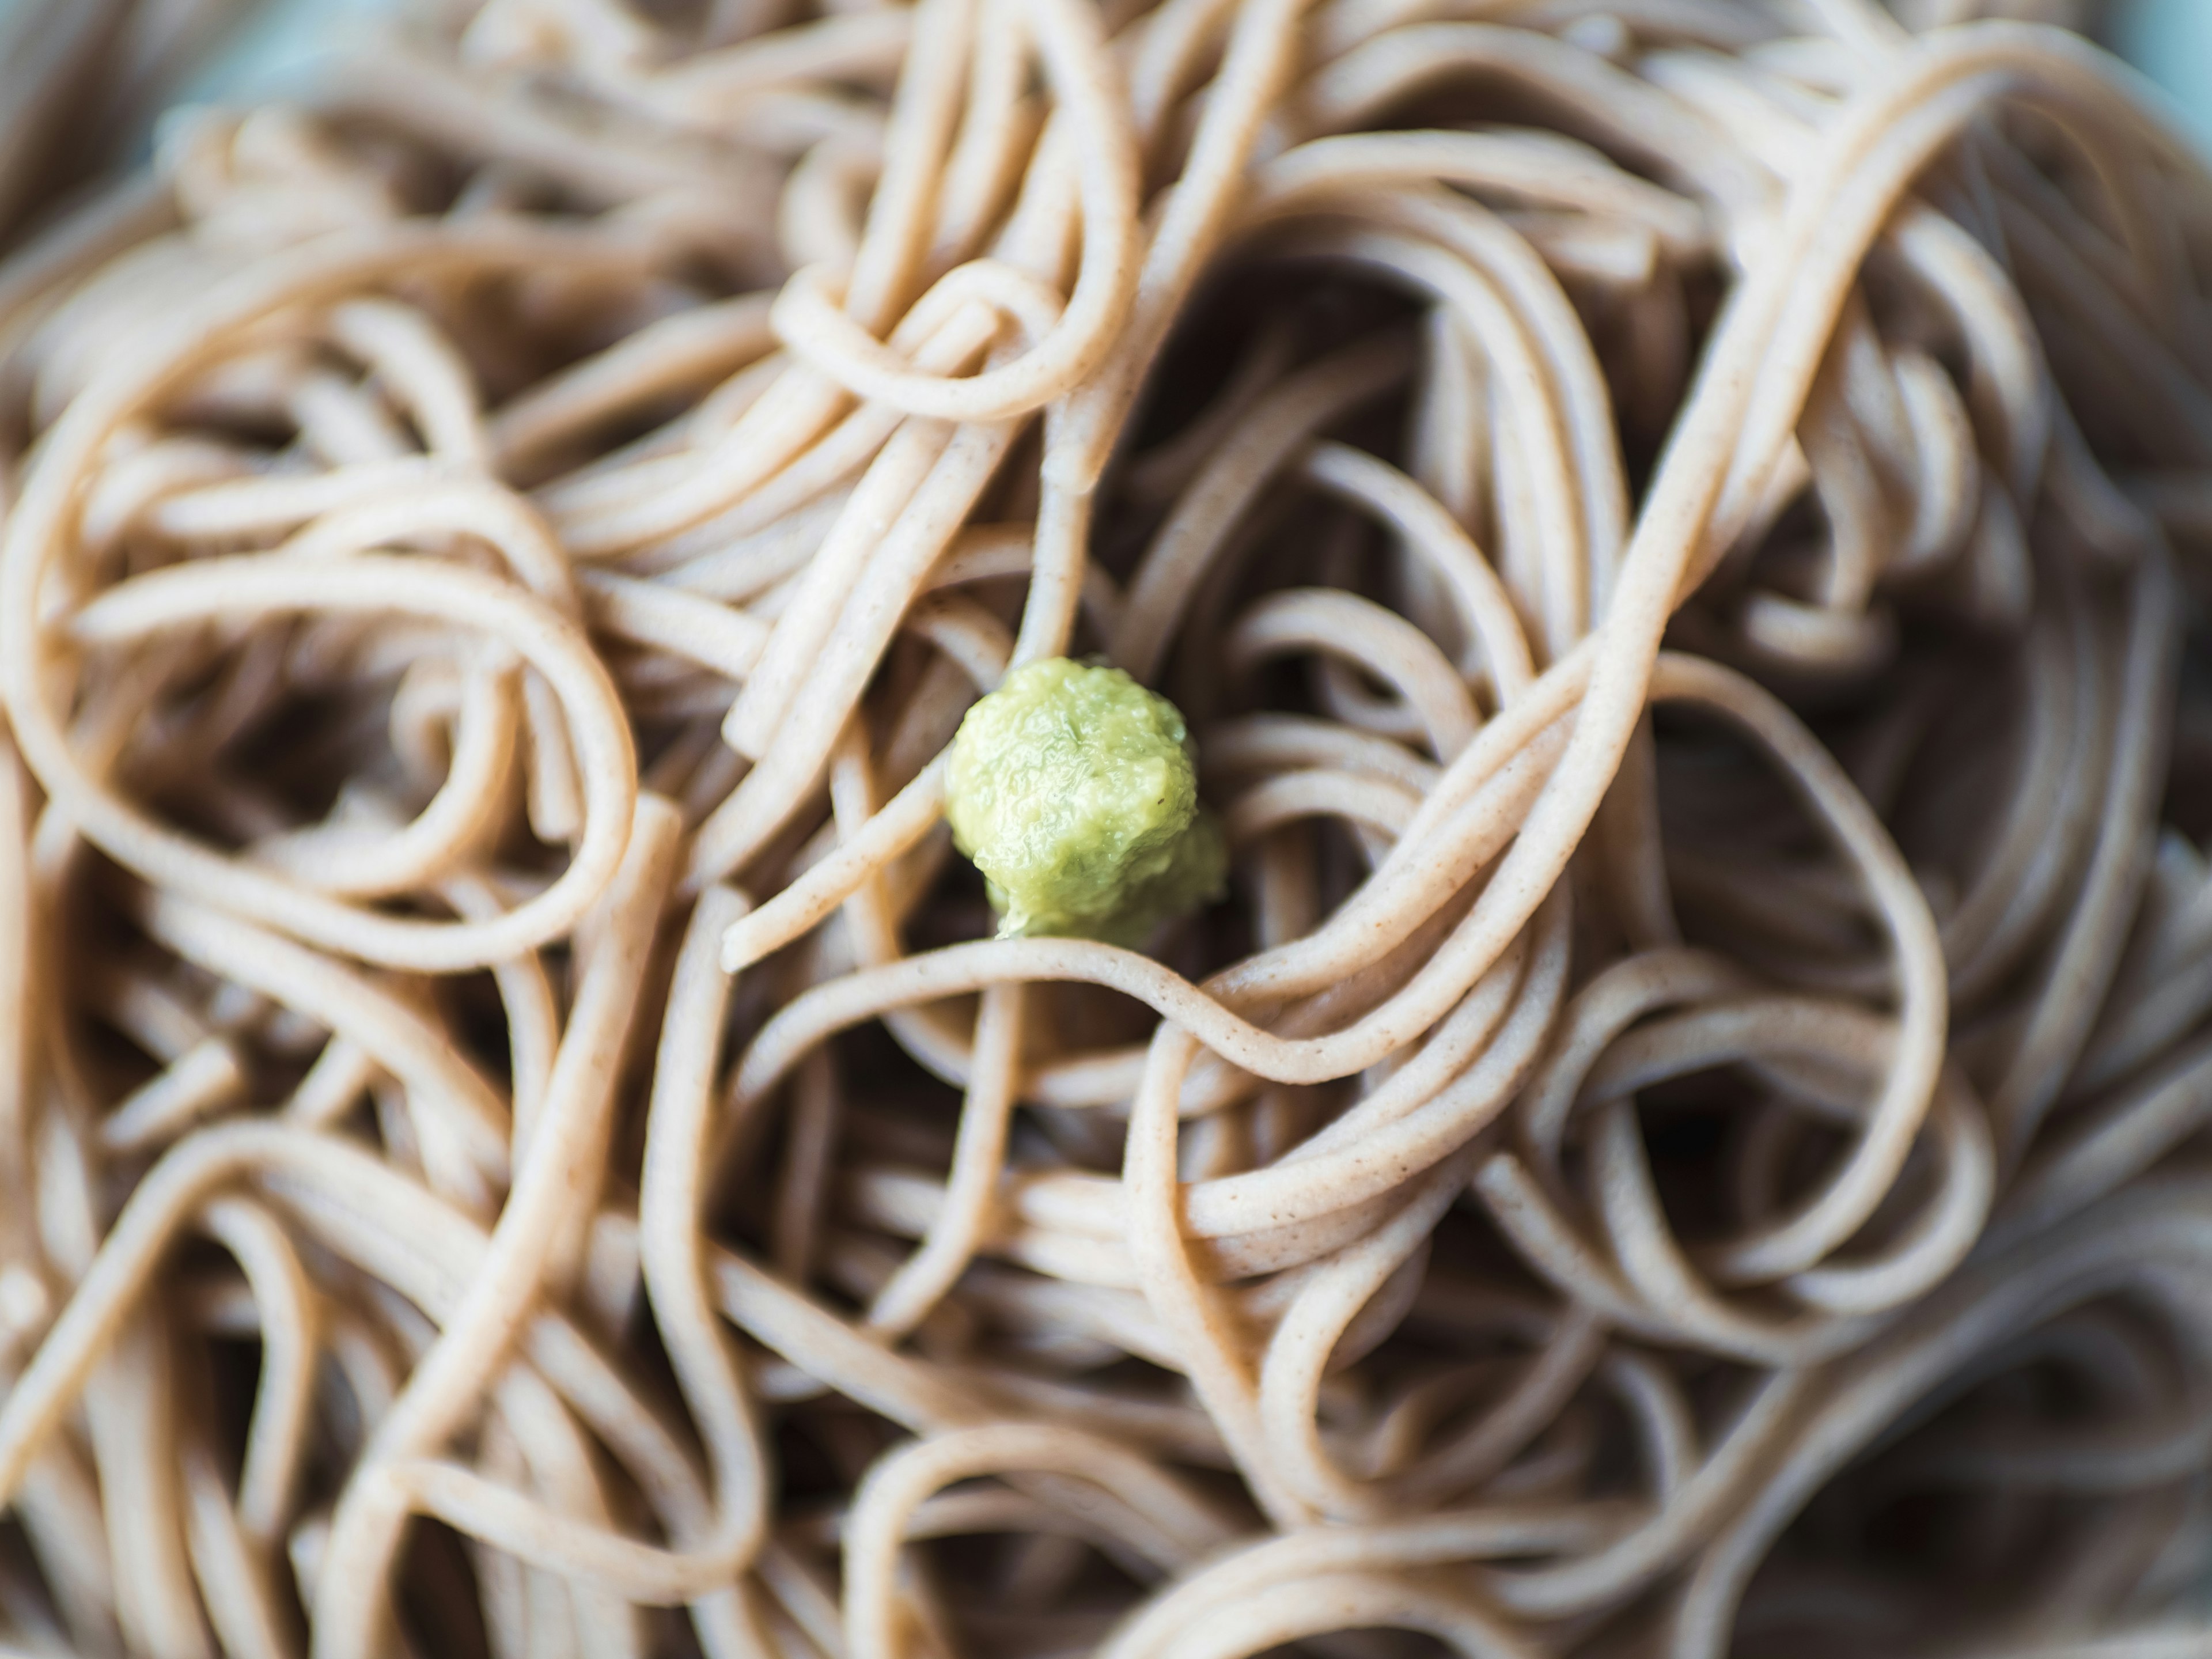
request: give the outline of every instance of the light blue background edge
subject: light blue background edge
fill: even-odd
[[[371,17],[395,9],[400,0],[274,0],[258,11],[222,53],[182,84],[176,101],[240,104],[280,95],[311,77],[318,61]],[[2212,0],[2110,0],[2100,32],[2107,43],[2164,89],[2178,118],[2212,155]],[[26,0],[0,0],[1,21]]]
[[[366,18],[392,9],[395,0],[276,0],[251,22],[225,53],[182,88],[180,101],[239,102],[276,94],[296,82],[331,46]],[[2166,90],[2182,120],[2212,154],[2212,0],[2112,0],[2103,31],[2109,44]],[[24,0],[0,0],[1,21]]]

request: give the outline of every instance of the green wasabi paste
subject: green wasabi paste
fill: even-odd
[[[1161,922],[1220,895],[1225,882],[1226,853],[1218,826],[1198,800],[1194,747],[1179,710],[1120,670],[1060,658],[1017,667],[967,714],[951,746],[945,811],[957,847],[984,873],[1002,938],[1049,935],[1081,937],[1135,946]]]

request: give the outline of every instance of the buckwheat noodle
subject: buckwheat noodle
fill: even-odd
[[[428,0],[293,103],[170,113],[144,176],[86,192],[70,125],[143,110],[213,7],[50,1],[21,8],[0,99],[0,1653],[239,1659],[1060,1659],[1809,1656],[2150,1659],[2212,1649],[2212,680],[2198,647],[2212,546],[2212,179],[2146,89],[2042,7],[1816,0]],[[1176,700],[1232,852],[1230,897],[1132,951],[1074,939],[1003,939],[942,824],[944,750],[966,708],[1017,663],[1102,657]]]

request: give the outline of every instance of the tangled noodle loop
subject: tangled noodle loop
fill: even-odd
[[[2212,533],[2212,179],[2127,74],[2078,37],[1971,1],[842,0],[429,0],[301,101],[169,119],[143,178],[72,194],[86,132],[131,114],[207,3],[30,0],[1,55],[0,202],[0,1648],[147,1656],[1238,1659],[1271,1649],[1470,1656],[2194,1653],[2212,1514],[2212,1189],[2200,1135],[2212,1110],[2212,706],[2191,633]],[[1104,659],[1176,700],[1231,851],[1231,896],[1131,950],[1079,939],[1002,939],[941,823],[949,738],[1012,666],[1061,655]]]

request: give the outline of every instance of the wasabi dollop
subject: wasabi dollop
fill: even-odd
[[[946,813],[957,846],[984,874],[1003,938],[1059,934],[1135,946],[1160,922],[1221,894],[1227,860],[1218,825],[1198,802],[1194,747],[1179,710],[1120,670],[1061,659],[1038,660],[1017,668],[969,711],[951,743],[946,785]]]

